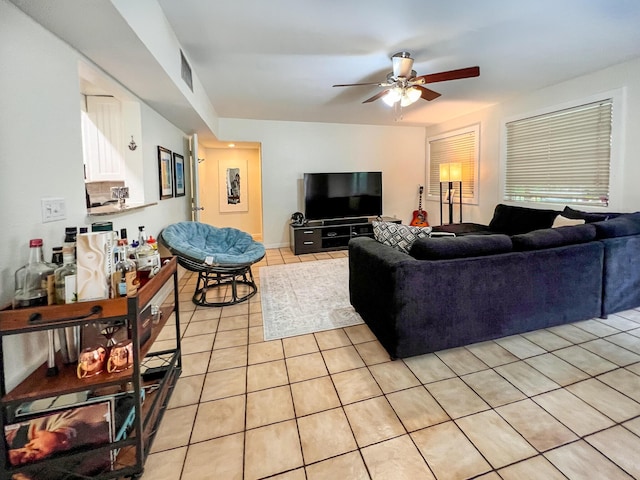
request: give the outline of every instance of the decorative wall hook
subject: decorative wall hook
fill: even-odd
[[[137,147],[137,146],[133,138],[133,136],[131,136],[131,141],[128,145],[128,148],[132,151],[134,151]]]
[[[205,161],[205,159],[203,158],[199,158],[197,159],[198,163],[201,163]]]

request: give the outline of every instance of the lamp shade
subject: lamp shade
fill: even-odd
[[[440,182],[457,182],[462,181],[462,164],[458,162],[450,162],[448,163],[442,163],[439,165],[440,175]]]

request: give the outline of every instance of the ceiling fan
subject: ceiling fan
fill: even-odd
[[[385,89],[362,102],[369,103],[381,98],[390,106],[400,103],[400,107],[406,107],[421,98],[428,101],[438,98],[441,94],[423,86],[425,84],[480,76],[480,70],[478,66],[470,67],[437,73],[417,76],[416,71],[412,70],[414,60],[408,52],[398,52],[391,57],[393,71],[387,75],[386,81],[378,82],[332,85],[337,87],[376,85]]]

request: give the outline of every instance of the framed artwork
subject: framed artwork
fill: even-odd
[[[174,189],[175,197],[185,196],[185,185],[184,162],[184,157],[181,155],[174,152],[173,155],[173,162],[174,184]]]
[[[247,167],[247,159],[229,159],[219,161],[219,209],[220,213],[240,212],[248,212],[248,207]]]
[[[164,147],[158,146],[159,181],[160,199],[173,198],[173,171],[172,152]]]

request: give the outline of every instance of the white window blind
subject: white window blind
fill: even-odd
[[[474,202],[477,189],[477,156],[478,126],[428,140],[429,150],[429,176],[428,195],[438,197],[440,194],[439,169],[441,163],[458,162],[462,164],[462,186],[463,200]]]
[[[506,123],[506,165],[504,199],[514,201],[545,202],[582,205],[607,206],[609,201],[609,183],[611,152],[612,99],[602,101]]]

